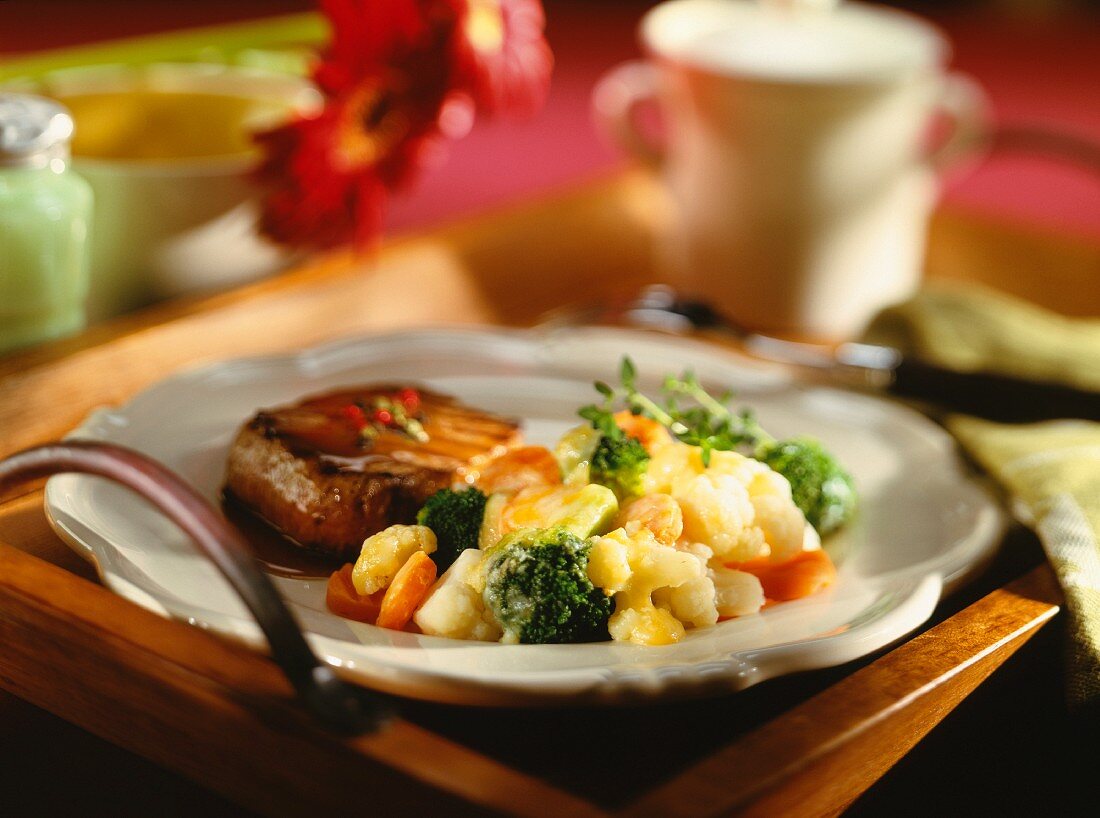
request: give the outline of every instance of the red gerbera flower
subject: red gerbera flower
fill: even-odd
[[[328,97],[322,110],[316,116],[299,118],[256,137],[265,155],[256,175],[265,186],[261,230],[280,243],[326,248],[352,241],[363,247],[380,234],[387,191],[407,184],[442,133],[439,124],[450,86],[452,70],[445,51],[453,30],[446,18],[429,12],[440,0],[322,0],[322,7],[333,27],[332,41],[313,73],[314,81]]]
[[[266,186],[260,227],[267,236],[286,244],[330,247],[353,241],[362,246],[379,236],[388,191],[407,185],[427,161],[440,155],[443,138],[461,138],[472,125],[475,101],[494,110],[505,108],[531,111],[544,97],[552,60],[542,36],[543,15],[536,0],[323,0],[321,6],[333,27],[333,38],[312,76],[327,98],[323,110],[315,116],[303,117],[256,137],[265,155],[256,175]]]
[[[281,243],[330,247],[353,241],[361,247],[376,238],[381,228],[387,191],[402,187],[411,180],[439,137],[440,95],[420,96],[406,74],[382,69],[329,100],[318,116],[297,120],[256,137],[266,154],[257,174],[267,187],[261,223],[263,232]]]
[[[458,54],[463,72],[478,105],[493,113],[502,112],[530,115],[540,108],[546,97],[553,65],[553,56],[544,36],[545,18],[540,0],[455,0],[459,13],[459,22],[456,33]]]
[[[332,94],[338,93],[366,75],[399,62],[407,61],[411,55],[442,47],[453,27],[445,0],[319,0],[320,7],[329,21],[332,33],[330,42],[313,74],[313,79],[323,91]]]

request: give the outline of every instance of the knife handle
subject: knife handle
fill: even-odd
[[[985,372],[961,372],[904,357],[894,368],[892,383],[886,388],[892,395],[930,402],[951,411],[969,414],[1004,423],[1023,423],[1062,418],[1100,420],[1100,392],[1089,391],[1053,382],[1031,380]]]

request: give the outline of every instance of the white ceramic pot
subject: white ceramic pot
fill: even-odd
[[[669,193],[671,218],[657,246],[667,280],[687,292],[706,298],[743,326],[759,331],[834,339],[854,336],[880,308],[910,296],[919,280],[928,218],[936,200],[939,171],[982,141],[987,120],[984,96],[972,80],[946,71],[948,42],[930,22],[884,7],[847,1],[830,13],[796,10],[742,0],[675,0],[657,5],[642,21],[641,38],[649,59],[620,66],[601,81],[594,94],[595,111],[608,132],[629,151],[657,167]],[[658,145],[635,125],[637,107],[655,102],[665,124],[666,138]],[[939,117],[951,123],[950,136],[933,145],[928,144],[929,125]]]

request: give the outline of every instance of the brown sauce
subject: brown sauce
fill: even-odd
[[[223,491],[221,504],[223,512],[230,523],[235,527],[252,550],[256,560],[266,572],[276,575],[296,579],[326,578],[344,563],[343,559],[305,548],[290,537],[280,531],[259,514],[245,506],[228,491]]]

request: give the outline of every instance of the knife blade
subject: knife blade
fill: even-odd
[[[669,328],[669,317],[676,317],[694,329],[717,332],[738,342],[747,354],[816,374],[818,380],[843,386],[856,387],[930,404],[941,410],[968,414],[1004,423],[1023,423],[1064,418],[1100,420],[1100,392],[1085,390],[1054,381],[1033,380],[987,371],[962,372],[920,359],[889,346],[850,342],[831,346],[788,340],[747,332],[703,302],[677,298],[667,287],[649,288],[627,314],[635,323],[652,324],[656,315],[665,314],[664,327]]]

